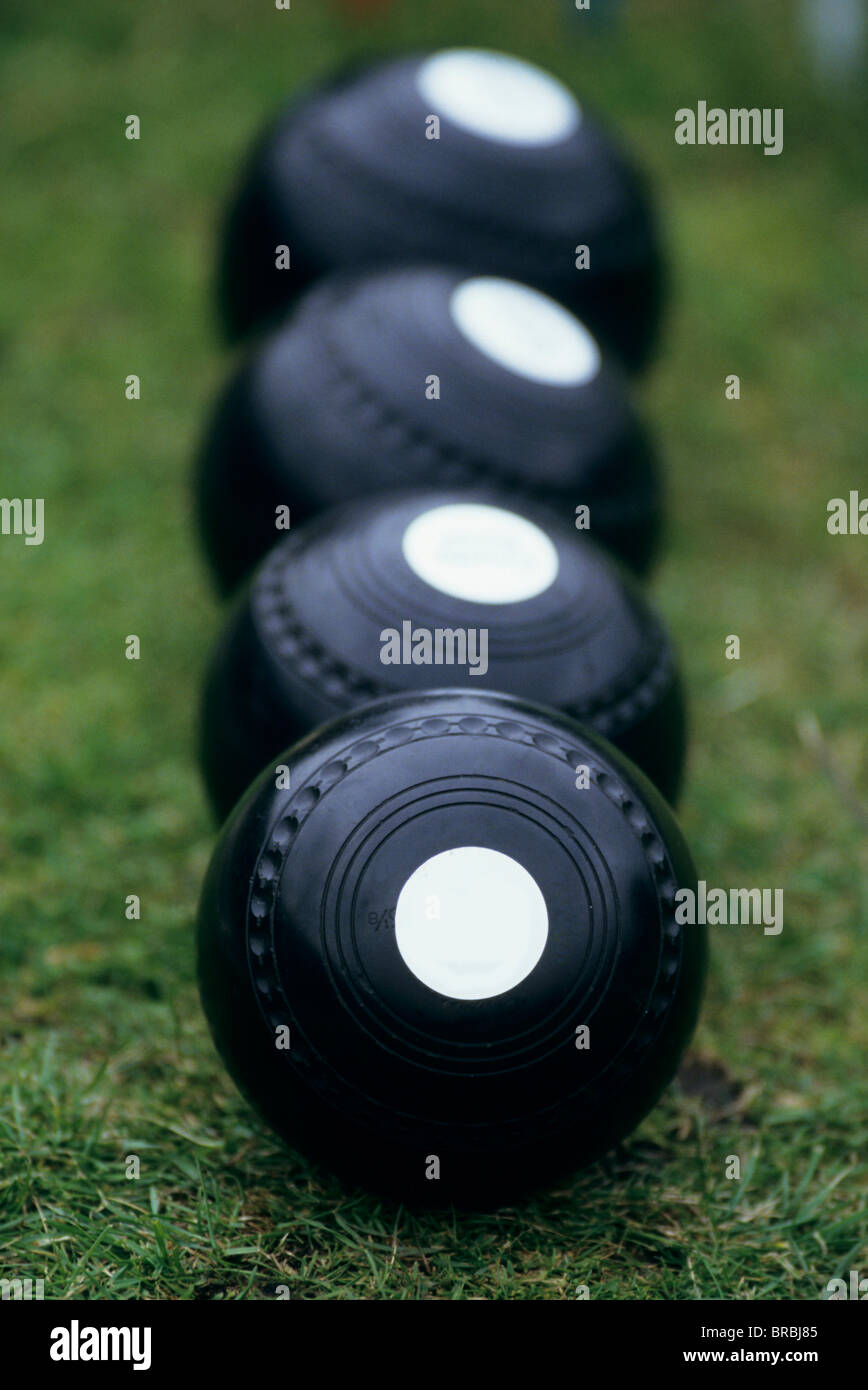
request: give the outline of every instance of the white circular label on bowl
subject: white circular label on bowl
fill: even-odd
[[[434,589],[459,599],[486,604],[518,603],[535,597],[549,588],[558,574],[559,564],[558,551],[548,535],[536,524],[516,513],[486,504],[458,503],[435,507],[418,514],[406,527],[402,540],[402,553],[411,570]]]
[[[474,1000],[495,997],[513,988],[528,976],[543,955],[548,936],[548,912],[538,883],[518,861],[498,851],[473,845],[444,851],[426,860],[410,875],[399,894],[395,915],[396,942],[402,959],[414,975],[433,991],[454,999]]]
[[[492,277],[476,277],[463,282],[453,291],[450,301],[451,316],[458,329],[471,344],[496,363],[517,375],[547,385],[565,387],[585,385],[596,376],[601,364],[600,350],[593,336],[568,310],[544,294],[516,282]]]
[[[416,77],[417,89],[432,111],[471,133],[502,143],[523,146],[545,146],[561,142],[574,133],[581,121],[581,109],[571,92],[556,78],[532,64],[508,55],[486,50],[454,49],[435,54],[421,64]]]

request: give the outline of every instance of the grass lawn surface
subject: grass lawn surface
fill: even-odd
[[[867,538],[827,534],[827,500],[867,486],[864,301],[868,269],[864,99],[815,87],[792,3],[642,1],[609,28],[560,5],[448,0],[426,7],[408,0],[355,27],[328,0],[294,0],[290,14],[227,0],[123,6],[104,0],[49,6],[6,0],[0,49],[5,164],[0,307],[0,495],[46,498],[45,544],[0,537],[0,1276],[43,1278],[48,1299],[271,1299],[280,1284],[303,1299],[565,1299],[586,1283],[593,1299],[819,1299],[829,1279],[868,1266],[868,969]],[[200,677],[221,620],[192,531],[189,461],[210,402],[228,368],[209,300],[219,210],[247,142],[286,94],[352,56],[455,42],[507,48],[553,69],[618,129],[654,182],[671,252],[673,301],[663,354],[639,392],[667,465],[670,533],[652,589],[680,644],[691,708],[692,753],[680,818],[708,884],[784,888],[784,931],[712,927],[709,984],[702,1020],[679,1082],[618,1153],[530,1203],[482,1216],[417,1215],[324,1179],[272,1138],[237,1094],[214,1053],[195,990],[192,923],[213,836],[194,761]],[[675,109],[697,103],[784,108],[784,153],[769,159],[758,147],[680,148],[673,139]],[[740,374],[741,400],[724,399],[726,374]],[[125,920],[125,897],[141,895],[141,921]],[[127,374],[141,376],[141,401],[124,399]],[[140,115],[141,141],[124,139],[124,118]],[[123,658],[129,633],[141,637],[141,661]],[[724,660],[727,635],[741,637],[741,660]],[[741,1181],[726,1178],[727,1155],[740,1156]],[[139,1180],[126,1177],[128,1155],[141,1159]]]

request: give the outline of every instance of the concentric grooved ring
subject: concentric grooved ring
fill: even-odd
[[[303,659],[305,678],[335,702],[337,708],[395,694],[398,687],[380,681],[334,657],[313,630],[303,623],[281,581],[282,557],[287,543],[297,547],[297,555],[312,538],[300,535],[276,548],[264,562],[255,586],[255,611],[272,638],[280,660],[289,666]],[[649,714],[675,674],[675,658],[670,642],[665,637],[655,658],[641,682],[626,687],[626,681],[611,685],[595,697],[563,706],[563,713],[579,721],[592,722],[596,731],[611,739],[637,724]]]
[[[561,805],[548,797],[538,796],[535,801],[522,785],[509,782],[501,777],[479,775],[474,778],[473,786],[462,790],[462,802],[467,794],[484,793],[490,798],[486,804],[514,812],[521,806],[521,812],[547,834],[552,834],[552,826],[565,831],[567,839],[572,839],[586,862],[584,872],[579,864],[577,851],[564,843],[558,842],[575,864],[578,878],[587,882],[590,877],[598,889],[602,919],[597,932],[605,939],[608,928],[606,917],[607,900],[603,888],[603,874],[608,875],[613,898],[614,888],[607,866],[597,844],[588,837],[581,824],[569,815]],[[381,818],[351,854],[353,859],[361,855],[363,848],[386,820],[399,815],[412,806],[414,815],[420,814],[422,801],[454,795],[454,786],[438,787],[436,783],[426,783],[426,791],[414,801],[394,807],[385,818]],[[384,1007],[384,1014],[389,1014],[395,1019],[409,1046],[449,1060],[449,1050],[443,1040],[432,1033],[426,1034],[399,1018],[390,1010]],[[533,1045],[535,1049],[555,1050],[556,1045],[550,1041],[557,1036],[562,1044],[563,1035],[558,1033],[561,1023],[553,1023],[550,1015],[544,1019],[537,1020],[531,1028],[524,1030],[524,1036],[545,1030]],[[556,1013],[568,1012],[574,1005],[572,996],[581,989],[587,994],[594,981],[579,979],[570,993],[561,997]],[[356,1004],[366,1012],[381,1033],[383,1025],[358,993],[350,987],[348,992],[354,995]],[[331,971],[333,989],[340,994],[342,983],[350,977],[350,971]],[[460,1049],[468,1053],[481,1052],[490,1046],[487,1042],[475,1043],[461,1042]],[[514,1066],[529,1060],[527,1049],[514,1051],[515,1060],[510,1066],[498,1067],[497,1071],[510,1070]],[[381,1046],[388,1046],[370,1025],[358,1020]],[[379,817],[386,802],[369,812],[368,820]],[[335,855],[335,864],[339,861],[348,845],[351,835]],[[324,953],[328,955],[328,944],[325,938],[326,924],[321,925]],[[519,1044],[520,1038],[498,1040],[501,1047],[513,1041]],[[589,846],[596,853],[599,862],[594,862]],[[339,938],[336,942],[338,953],[343,946]],[[536,1051],[533,1060],[546,1053]],[[452,1052],[457,1053],[459,1045],[452,1045]],[[571,820],[574,830],[565,824]],[[438,1047],[442,1050],[439,1054],[434,1050]],[[595,969],[598,976],[602,967]],[[400,793],[393,800],[400,800]],[[412,1039],[415,1032],[418,1040]],[[544,823],[547,819],[551,826]]]
[[[316,805],[355,768],[394,747],[428,738],[469,734],[510,739],[573,766],[580,760],[589,766],[592,782],[621,813],[637,840],[655,887],[663,921],[656,983],[630,1045],[593,1082],[576,1089],[592,1104],[602,1099],[603,1092],[634,1072],[656,1039],[676,993],[684,932],[673,916],[677,887],[662,839],[624,781],[570,741],[515,718],[503,719],[487,716],[433,716],[404,721],[350,743],[288,799],[280,816],[273,822],[257,862],[247,906],[246,937],[251,984],[267,1029],[290,1026],[294,1047],[285,1056],[304,1081],[326,1101],[372,1132],[387,1118],[391,1131],[408,1137],[418,1133],[418,1117],[402,1113],[340,1080],[304,1033],[280,984],[275,953],[273,921],[280,879],[292,842]],[[562,1132],[565,1123],[564,1098],[533,1113],[534,1135]],[[464,1142],[485,1147],[487,1125],[429,1118],[427,1125],[445,1134],[460,1128]],[[508,1141],[520,1144],[527,1134],[527,1113],[499,1126]]]

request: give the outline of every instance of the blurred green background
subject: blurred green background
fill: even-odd
[[[868,273],[864,95],[838,79],[817,85],[793,3],[628,1],[609,25],[559,4],[404,0],[355,25],[330,0],[293,0],[289,14],[227,0],[123,6],[104,0],[44,7],[6,0],[0,38],[4,169],[0,311],[0,495],[45,497],[47,536],[41,548],[0,537],[0,1277],[44,1278],[46,1298],[274,1298],[277,1284],[304,1298],[568,1298],[584,1283],[594,1298],[815,1299],[842,1270],[868,1271],[868,760],[866,756],[866,538],[827,535],[826,501],[867,485],[864,292]],[[655,184],[671,251],[674,299],[660,362],[639,392],[667,463],[671,526],[653,592],[679,640],[692,704],[693,747],[681,819],[709,884],[785,888],[784,933],[715,928],[704,1018],[679,1083],[619,1153],[534,1202],[482,1217],[417,1216],[321,1179],[271,1138],[237,1095],[214,1055],[196,998],[191,923],[213,837],[193,758],[201,670],[221,620],[192,534],[189,465],[206,409],[229,366],[212,317],[210,288],[219,210],[249,139],[287,93],[353,55],[447,43],[505,47],[553,69],[618,129]],[[784,154],[771,159],[755,147],[679,148],[673,140],[675,108],[697,103],[784,107]],[[741,375],[741,401],[724,400],[724,376]],[[141,922],[123,916],[128,893],[142,895]],[[741,636],[741,661],[724,661],[724,638]],[[124,660],[126,634],[141,637],[141,661]],[[127,374],[141,375],[142,400],[124,399]],[[138,144],[123,138],[128,113],[143,122]],[[724,1178],[728,1154],[742,1157],[742,1181]],[[141,1157],[139,1181],[125,1178],[126,1155]]]

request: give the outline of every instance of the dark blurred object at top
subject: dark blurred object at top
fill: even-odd
[[[292,102],[254,148],[232,202],[222,250],[219,291],[227,334],[235,339],[277,318],[311,282],[334,270],[434,262],[521,281],[542,290],[572,309],[631,371],[647,362],[657,337],[663,295],[661,258],[655,221],[643,182],[611,137],[556,78],[521,60],[488,51],[456,49],[425,56],[404,57],[348,74]]]

